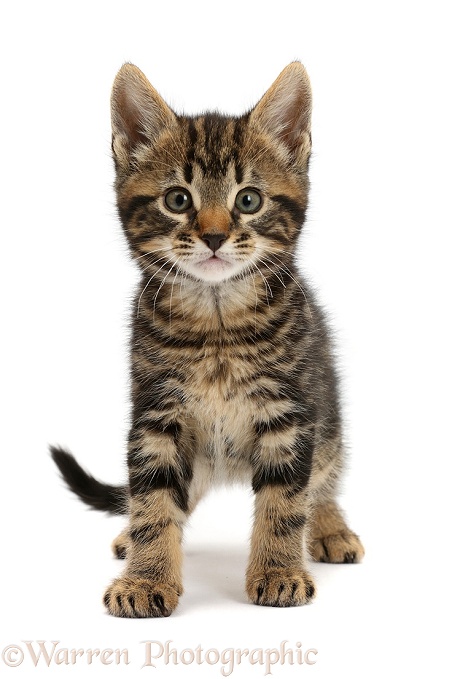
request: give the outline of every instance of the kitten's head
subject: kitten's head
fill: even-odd
[[[239,117],[208,113],[196,117],[178,115],[171,110],[137,67],[125,63],[116,77],[112,93],[112,147],[117,173],[118,208],[133,254],[147,273],[160,267],[163,273],[178,270],[187,276],[213,284],[238,276],[254,275],[287,260],[293,252],[307,206],[308,185],[307,172],[311,146],[310,128],[311,94],[308,76],[300,62],[294,62],[285,68],[271,87],[251,111]]]

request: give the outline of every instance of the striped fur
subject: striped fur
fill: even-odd
[[[248,598],[258,605],[295,606],[310,601],[316,591],[305,562],[308,549],[313,559],[334,562],[360,561],[364,551],[357,536],[348,529],[334,497],[343,465],[340,412],[335,373],[324,317],[295,266],[295,250],[308,205],[308,166],[311,147],[310,120],[311,99],[309,79],[298,61],[287,67],[253,110],[238,118],[212,113],[191,117],[174,114],[135,66],[126,63],[117,75],[112,94],[113,155],[115,160],[118,210],[132,255],[143,273],[132,317],[132,420],[128,448],[128,488],[107,489],[81,469],[69,454],[54,448],[52,454],[73,491],[94,507],[116,511],[126,507],[130,526],[113,544],[116,555],[127,559],[124,574],[110,585],[103,600],[111,615],[131,617],[165,616],[173,612],[181,592],[181,541],[184,522],[206,491],[216,483],[246,481],[255,492],[255,517],[246,582]],[[253,200],[260,203],[255,211],[246,212]],[[245,188],[242,204],[238,194]]]

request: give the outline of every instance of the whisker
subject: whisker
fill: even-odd
[[[179,257],[173,264],[161,282],[159,287],[156,293],[153,298],[154,302],[153,307],[153,320],[155,323],[155,315],[156,303],[158,295],[166,280],[172,270],[179,260]]]
[[[169,251],[173,249],[172,245],[171,247],[163,248],[161,248],[154,250],[146,252],[143,254],[136,257],[136,259],[140,259],[149,255],[164,251]]]
[[[171,287],[170,297],[169,314],[169,332],[171,336],[172,320],[172,302],[174,286],[175,282],[180,271],[179,267],[177,267],[176,272],[176,274],[173,280]],[[176,262],[178,261],[177,259]]]
[[[140,307],[141,300],[145,292],[149,285],[152,280],[166,264],[170,261],[166,258],[160,258],[162,259],[166,259],[166,260],[163,264],[150,278],[147,282],[145,287],[140,295],[138,300],[137,311],[137,318],[139,317]]]
[[[253,285],[255,295],[254,316],[254,335],[256,338],[257,334],[257,314],[258,298],[254,277],[254,275],[251,275],[251,269],[249,265],[248,264],[244,272],[244,277],[247,271],[250,275]]]
[[[280,282],[283,287],[286,288],[286,284],[285,286],[283,279],[278,276],[278,274],[274,271],[266,264],[265,259],[259,258],[256,259],[269,269],[269,270]],[[269,257],[265,258],[269,260],[272,264],[278,268],[280,268],[278,265],[271,261]]]
[[[313,317],[310,305],[305,292],[299,281],[295,278],[284,262],[272,251],[272,255],[280,262],[279,266],[273,262],[267,254],[268,261],[269,261],[283,270],[294,283],[295,283],[302,293],[308,308],[309,314],[313,321]],[[259,248],[259,250],[265,252],[265,248]]]
[[[187,279],[188,273],[182,270],[182,280],[180,285],[179,286],[179,297],[181,305],[183,317],[185,321],[185,305],[182,294],[182,288],[184,288],[184,293],[185,291],[185,284]],[[180,270],[179,268],[178,266],[178,270]]]
[[[148,262],[147,262],[142,266],[147,269],[151,268],[154,265],[163,260],[167,260],[169,258],[165,255],[163,256],[158,258],[158,259]]]
[[[265,287],[266,296],[267,302],[268,307],[269,305],[268,292],[270,292],[270,295],[273,299],[273,295],[271,287],[257,265],[249,258],[248,259],[249,263],[256,268],[256,269],[260,275],[264,283]]]

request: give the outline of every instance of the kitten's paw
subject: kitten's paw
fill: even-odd
[[[114,556],[119,559],[125,559],[126,557],[129,538],[128,540],[128,531],[124,530],[116,537],[111,546]]]
[[[178,588],[165,583],[156,583],[142,578],[120,577],[111,584],[106,590],[103,601],[109,613],[117,617],[139,618],[154,617],[168,617],[177,606],[179,596],[182,592],[182,587]]]
[[[248,572],[247,577],[246,589],[248,596],[252,603],[265,606],[286,607],[302,605],[308,603],[315,595],[315,587],[312,578],[307,572],[300,569],[290,568],[276,568],[260,572],[256,571]]]
[[[361,561],[364,555],[364,549],[357,535],[350,531],[343,531],[343,532],[311,540],[309,547],[309,551],[313,560],[321,562],[336,563],[357,563]]]

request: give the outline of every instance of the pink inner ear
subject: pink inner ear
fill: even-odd
[[[129,93],[126,85],[117,93],[116,104],[117,122],[122,128],[121,132],[125,135],[129,143],[129,147],[134,148],[137,144],[146,142],[146,137],[143,131],[142,121],[143,112],[139,110]]]
[[[280,137],[293,153],[298,146],[301,140],[302,133],[309,128],[310,120],[309,111],[306,115],[306,101],[300,92],[297,92],[297,96],[289,102],[284,113],[285,127],[281,130]]]
[[[175,120],[174,114],[140,70],[132,64],[125,64],[121,69],[116,77],[111,97],[113,137],[117,135],[127,140],[126,144],[129,150],[134,148],[140,143],[148,143],[154,139],[163,127],[173,124]]]
[[[304,133],[309,133],[310,129],[311,99],[311,91],[308,76],[303,66],[298,62],[294,62],[285,68],[273,84],[258,103],[251,113],[251,119],[255,120],[258,125],[263,127],[280,139],[291,152],[295,152],[304,139]]]

